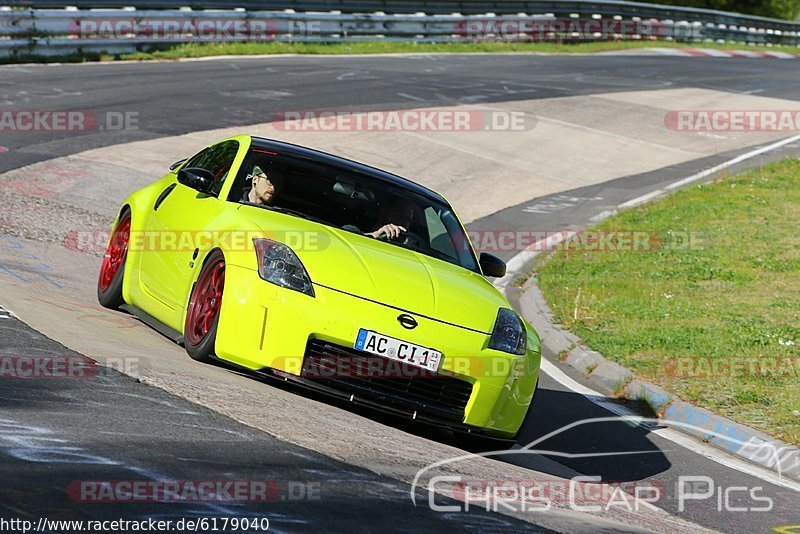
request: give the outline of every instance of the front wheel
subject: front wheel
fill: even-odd
[[[118,309],[124,302],[122,288],[131,228],[131,217],[130,210],[126,209],[121,216],[112,234],[103,259],[97,287],[97,295],[99,303],[103,306],[110,309]]]
[[[203,267],[189,299],[184,330],[184,339],[186,351],[193,360],[204,362],[210,362],[215,354],[215,342],[224,286],[225,270],[225,262],[223,254],[219,251],[215,251],[210,256]]]

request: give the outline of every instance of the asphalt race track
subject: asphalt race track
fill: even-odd
[[[631,515],[557,511],[523,514],[493,513],[472,509],[468,514],[430,511],[427,492],[418,488],[417,507],[411,503],[409,479],[415,470],[372,455],[372,446],[390,450],[391,442],[377,442],[386,432],[420,455],[459,452],[458,437],[287,388],[181,358],[181,349],[129,319],[95,308],[86,312],[124,326],[103,349],[111,359],[110,345],[140,347],[142,368],[163,380],[139,380],[105,368],[93,380],[3,380],[0,384],[0,453],[3,457],[0,517],[98,518],[269,517],[271,528],[280,531],[374,531],[380,528],[405,531],[464,529],[492,532],[507,531],[694,530],[694,525],[724,532],[767,532],[779,526],[800,524],[800,485],[778,479],[688,438],[678,442],[662,430],[632,426],[620,421],[582,425],[547,439],[543,446],[559,453],[580,454],[631,451],[634,455],[484,460],[480,471],[498,476],[506,467],[553,477],[600,476],[605,480],[663,487],[670,496],[657,502],[658,512]],[[138,128],[119,130],[0,132],[0,174],[93,149],[268,122],[275,112],[297,109],[395,109],[535,101],[684,88],[797,102],[800,98],[800,65],[797,61],[626,56],[455,55],[449,56],[225,58],[204,61],[0,67],[0,109],[87,110],[99,114],[136,111]],[[51,301],[43,291],[30,317],[17,308],[20,279],[8,265],[18,260],[12,251],[29,245],[59,258],[62,232],[91,223],[108,224],[121,199],[134,187],[112,175],[94,202],[109,204],[103,212],[59,208],[58,201],[28,204],[23,192],[5,189],[0,178],[0,305],[20,315],[0,319],[0,356],[73,355],[101,331],[70,323],[63,298]],[[498,211],[469,220],[468,230],[566,230],[584,228],[594,217],[625,202],[737,156],[764,142],[760,140],[663,167],[542,196],[534,190],[519,191]],[[83,503],[65,490],[76,480],[129,480],[268,480],[276,492],[273,503]],[[544,374],[519,441],[521,446],[577,421],[613,415],[559,381]],[[674,492],[680,480],[691,475],[709,477],[719,489],[745,487],[774,500],[769,512],[724,510],[716,498],[690,502],[682,512]],[[48,261],[49,275],[69,290],[91,288],[101,261],[95,256],[86,256],[75,263]],[[296,414],[253,413],[245,395],[220,400],[232,388],[275,399]],[[733,170],[800,153],[796,142],[738,165]],[[49,231],[29,228],[16,216],[3,215],[32,205],[31,220],[45,220]],[[739,492],[730,504],[745,509],[759,505]],[[351,427],[325,429],[326,416],[350,422]],[[560,370],[578,383],[582,378],[556,362]],[[47,174],[31,174],[31,181],[47,181]],[[443,458],[425,457],[421,465]]]
[[[141,385],[119,372],[111,370],[91,380],[6,380],[0,393],[5,411],[25,405],[23,417],[3,415],[2,423],[4,486],[1,492],[5,510],[22,510],[34,517],[85,519],[145,518],[218,517],[269,518],[273,525],[313,530],[368,531],[370,525],[390,522],[403,524],[410,530],[448,527],[451,519],[424,508],[413,508],[405,485],[298,447],[154,388]],[[77,490],[64,500],[64,490],[74,480],[85,479],[88,470],[96,480],[138,480],[178,478],[189,480],[268,480],[269,503],[160,503],[145,511],[138,503],[81,503]],[[6,353],[32,355],[71,354],[66,350],[12,318],[0,324]],[[458,515],[459,527],[486,530],[530,527],[523,522],[495,514],[479,513]],[[19,446],[23,439],[35,445],[24,454]],[[32,487],[39,488],[36,501],[30,501]],[[386,509],[384,502],[395,502],[399,505]],[[87,411],[73,409],[82,405],[92,407]]]

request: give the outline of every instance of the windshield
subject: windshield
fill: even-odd
[[[403,247],[480,273],[472,248],[461,225],[449,205],[373,176],[327,163],[283,155],[260,149],[251,149],[243,164],[229,197],[229,201],[253,204],[263,208],[287,213],[385,242],[390,246]]]

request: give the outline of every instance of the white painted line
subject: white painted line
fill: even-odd
[[[614,402],[604,395],[596,391],[573,380],[559,369],[551,361],[541,358],[541,370],[558,382],[572,391],[580,394],[585,397],[593,403],[620,417],[624,417],[636,415],[633,411],[618,403]]]
[[[712,447],[697,439],[670,428],[665,428],[650,432],[685,448],[721,465],[754,477],[774,485],[786,488],[800,493],[800,483],[784,477],[772,471],[760,468],[756,465],[731,455]]]
[[[683,186],[711,175],[721,170],[775,149],[800,140],[800,135],[796,135],[746,153],[701,172],[673,183],[665,187],[665,190],[669,191]]]
[[[616,209],[612,210],[608,210],[601,212],[594,216],[588,220],[592,223],[597,223],[611,216],[615,215],[619,211]]]
[[[424,102],[426,100],[409,94],[403,93],[397,93],[398,96],[408,99],[418,101]]]
[[[627,136],[580,124],[561,120],[550,117],[536,117],[541,122],[545,122],[559,125],[571,129],[580,130],[601,135],[607,138],[613,138],[618,139],[628,144],[635,144],[648,146],[663,151],[673,152],[679,154],[690,154],[689,151],[681,149],[665,144],[652,142]]]
[[[665,193],[665,189],[658,189],[649,193],[625,202],[617,206],[622,209],[633,207],[643,204]]]
[[[773,472],[759,467],[729,455],[700,441],[671,428],[661,428],[650,432],[726,467],[739,471],[774,485],[800,492],[800,483],[784,478]],[[621,417],[635,417],[639,415],[622,405],[614,403],[602,394],[575,381],[559,369],[549,360],[541,359],[541,368],[545,373],[565,387],[583,396],[593,403]]]

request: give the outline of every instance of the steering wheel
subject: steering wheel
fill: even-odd
[[[423,246],[424,241],[421,236],[413,232],[407,231],[401,231],[399,237],[390,239],[386,233],[381,233],[377,239],[388,242],[394,242],[406,245],[411,245],[420,248]]]

